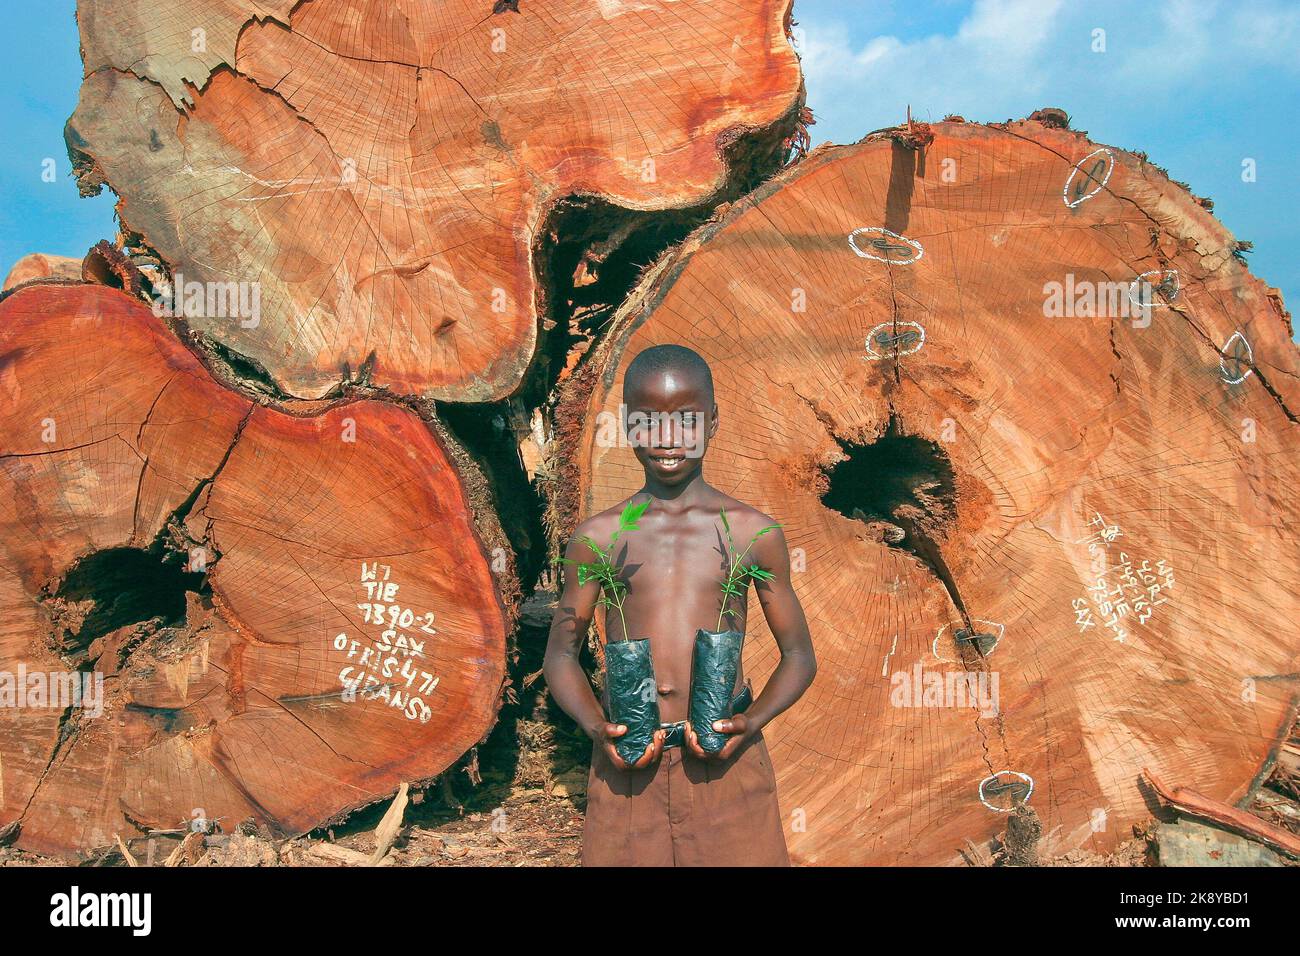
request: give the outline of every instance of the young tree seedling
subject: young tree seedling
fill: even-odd
[[[770,581],[774,575],[756,564],[745,565],[744,560],[758,538],[780,527],[778,523],[760,529],[751,539],[744,551],[737,555],[730,525],[725,510],[721,509],[720,516],[725,532],[729,564],[728,576],[722,587],[722,605],[716,629],[721,632],[724,617],[736,618],[737,612],[729,606],[733,598],[743,599],[750,582]]]
[[[640,503],[629,503],[620,514],[619,525],[612,535],[608,545],[604,549],[588,536],[584,535],[580,539],[598,556],[595,562],[584,562],[562,557],[561,562],[576,565],[579,585],[584,585],[590,581],[598,581],[602,592],[596,605],[616,610],[622,625],[622,633],[625,640],[628,635],[623,609],[628,587],[619,575],[620,570],[613,560],[616,545],[622,534],[638,529],[637,522],[649,507],[650,499]]]

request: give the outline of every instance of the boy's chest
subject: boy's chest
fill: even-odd
[[[728,605],[735,613],[719,622],[722,607],[723,585],[727,578],[726,546],[712,527],[678,530],[668,534],[637,533],[635,547],[629,543],[624,566],[628,590],[624,612],[629,636],[650,638],[662,720],[672,722],[685,718],[691,673],[692,651],[697,628],[711,631],[732,626],[745,631],[745,600],[733,599]],[[738,688],[743,675],[737,674]]]
[[[626,557],[625,578],[629,585],[629,605],[646,599],[672,601],[690,605],[702,603],[712,605],[716,614],[729,567],[724,545],[712,527],[701,527],[655,532],[638,536],[634,547],[629,547]]]

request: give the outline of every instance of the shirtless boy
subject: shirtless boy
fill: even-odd
[[[584,866],[789,865],[772,767],[761,731],[765,725],[796,702],[814,679],[816,664],[805,616],[791,585],[788,549],[780,529],[758,537],[745,560],[771,572],[771,580],[757,582],[758,599],[781,653],[781,660],[759,695],[747,703],[748,681],[737,673],[735,717],[714,722],[714,730],[730,737],[718,754],[705,753],[687,720],[694,640],[697,628],[716,631],[729,561],[720,513],[725,508],[737,549],[742,551],[756,532],[774,523],[769,517],[705,483],[703,457],[720,423],[709,366],[697,353],[681,346],[661,345],[642,351],[626,369],[623,398],[628,439],[645,472],[644,487],[629,499],[581,523],[567,547],[566,558],[584,563],[596,560],[582,537],[608,542],[627,503],[650,501],[635,530],[620,536],[614,559],[628,588],[623,607],[628,633],[623,635],[618,614],[605,618],[606,640],[649,637],[662,725],[635,766],[623,762],[614,746],[627,727],[610,723],[577,659],[600,595],[599,583],[577,584],[576,575],[567,573],[545,653],[545,675],[552,697],[594,740],[583,843]],[[723,625],[745,633],[748,592]]]

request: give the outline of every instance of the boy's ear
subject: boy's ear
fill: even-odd
[[[717,404],[713,403],[708,433],[709,439],[715,435],[719,422],[719,412]]]

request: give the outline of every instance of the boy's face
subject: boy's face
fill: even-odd
[[[669,370],[647,375],[631,389],[625,389],[624,400],[628,440],[648,476],[665,485],[681,485],[699,473],[709,440],[717,429],[717,409],[704,385],[685,374]]]

